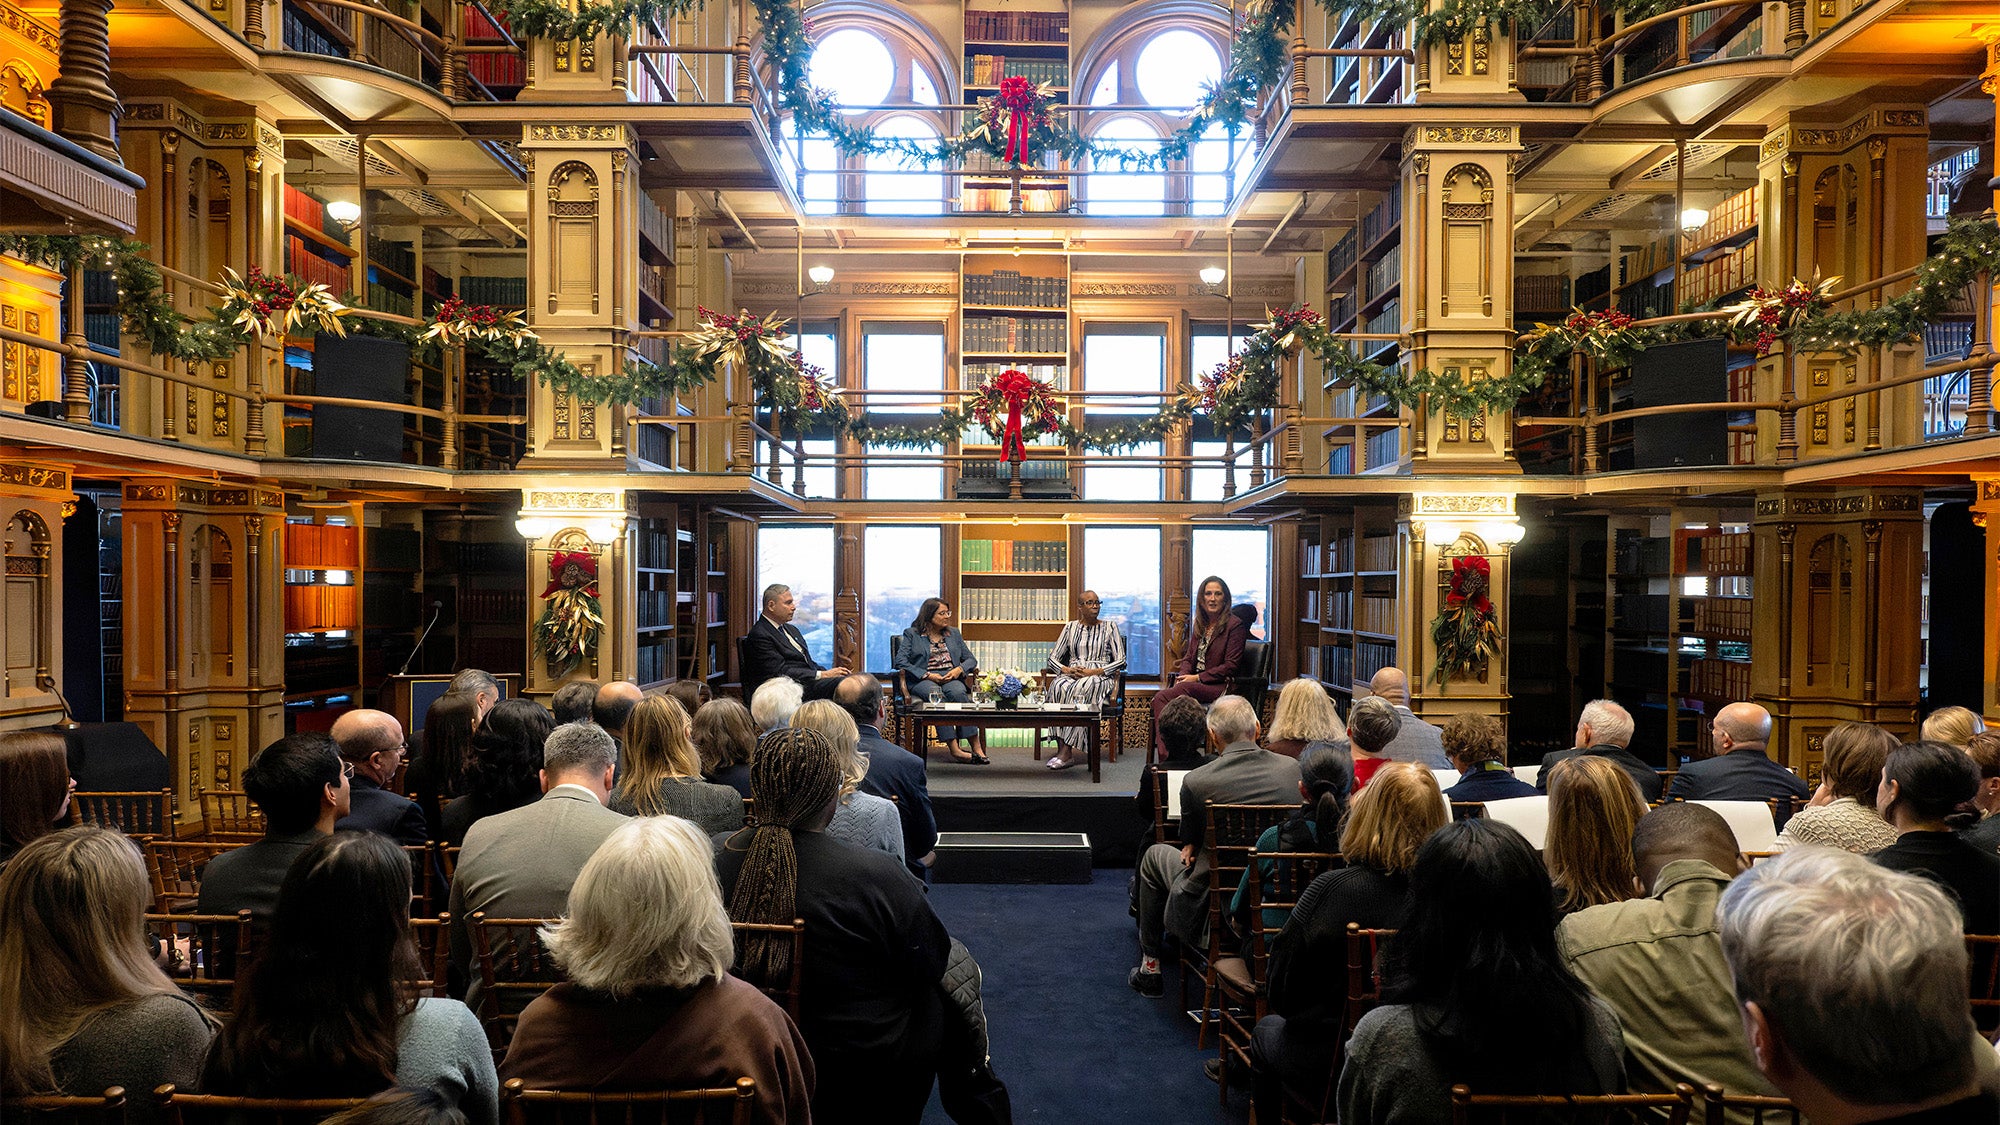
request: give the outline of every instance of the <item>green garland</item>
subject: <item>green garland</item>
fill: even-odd
[[[208,320],[189,322],[165,294],[163,273],[147,256],[148,244],[120,237],[100,236],[0,234],[0,253],[66,273],[72,263],[84,268],[99,268],[112,272],[119,293],[118,308],[125,332],[137,337],[153,353],[184,361],[212,361],[231,357],[248,342],[249,334],[212,313]]]

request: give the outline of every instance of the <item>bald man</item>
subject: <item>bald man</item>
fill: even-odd
[[[1409,679],[1400,668],[1383,667],[1370,679],[1371,694],[1381,697],[1395,708],[1401,723],[1396,735],[1382,751],[1382,756],[1391,761],[1415,762],[1433,769],[1450,769],[1451,764],[1443,749],[1440,728],[1416,716],[1407,705],[1409,697]]]
[[[348,814],[337,821],[335,829],[376,831],[406,845],[420,845],[427,841],[426,821],[418,803],[388,788],[407,755],[407,743],[401,723],[391,714],[379,710],[359,709],[342,714],[330,730],[344,763],[352,767],[350,808]]]
[[[1668,792],[1668,799],[1764,801],[1776,797],[1807,798],[1811,791],[1797,775],[1771,759],[1766,750],[1773,723],[1769,712],[1752,702],[1731,703],[1716,713],[1711,729],[1715,755],[1708,759],[1689,763],[1681,767]]]

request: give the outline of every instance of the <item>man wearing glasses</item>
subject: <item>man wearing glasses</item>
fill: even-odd
[[[404,845],[422,845],[427,839],[426,822],[419,804],[390,788],[407,755],[407,743],[401,724],[393,715],[379,710],[359,709],[344,713],[334,724],[331,732],[351,781],[350,809],[337,823],[336,829],[376,831]]]

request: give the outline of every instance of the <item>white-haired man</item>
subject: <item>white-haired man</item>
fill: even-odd
[[[1537,789],[1546,794],[1552,769],[1557,762],[1581,755],[1605,757],[1630,774],[1647,803],[1657,802],[1661,798],[1662,784],[1660,773],[1628,749],[1635,732],[1635,721],[1627,709],[1612,700],[1598,699],[1589,702],[1582,708],[1576,730],[1574,749],[1549,753],[1543,757],[1536,783]]]

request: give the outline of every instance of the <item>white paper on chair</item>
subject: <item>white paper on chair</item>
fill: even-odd
[[[1167,787],[1167,820],[1177,821],[1181,814],[1181,786],[1186,774],[1193,771],[1171,770],[1163,771]]]
[[[1531,786],[1535,786],[1540,769],[1539,764],[1526,766],[1511,766],[1511,771],[1517,779]]]
[[[1532,847],[1539,851],[1545,847],[1548,824],[1548,796],[1538,796],[1513,798],[1485,802],[1485,816],[1488,820],[1506,824],[1521,833]]]
[[[1772,852],[1778,835],[1770,807],[1765,801],[1694,800],[1687,803],[1704,806],[1717,812],[1729,825],[1736,838],[1739,852]]]

